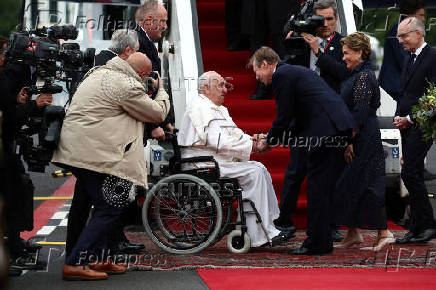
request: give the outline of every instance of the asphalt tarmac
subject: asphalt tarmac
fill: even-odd
[[[61,276],[62,268],[64,264],[64,245],[44,245],[39,254],[38,260],[47,261],[48,267],[42,271],[26,271],[21,277],[11,277],[8,282],[7,289],[15,290],[30,289],[34,290],[43,289],[84,289],[91,289],[95,290],[100,289],[108,290],[117,289],[142,289],[165,290],[172,289],[176,290],[181,289],[209,289],[199,276],[196,271],[130,271],[123,275],[114,275],[103,281],[64,281]],[[51,178],[50,173],[60,169],[52,165],[46,168],[46,173],[30,173],[32,179],[35,187],[35,197],[50,197],[66,180],[66,178]],[[65,242],[66,234],[66,227],[57,228],[57,229],[44,240],[48,242]],[[35,209],[45,200],[34,200],[34,207]]]

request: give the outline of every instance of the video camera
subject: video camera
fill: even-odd
[[[305,54],[307,49],[307,45],[303,38],[302,39],[301,33],[306,33],[311,34],[315,36],[317,28],[324,26],[324,16],[313,15],[313,8],[314,0],[309,0],[305,2],[298,15],[291,15],[284,28],[284,34],[287,35],[290,31],[294,32],[289,39],[286,39],[284,43],[287,53],[293,55],[301,55]]]
[[[95,49],[88,49],[82,52],[78,43],[64,43],[59,47],[58,39],[71,40],[77,39],[78,31],[74,26],[51,26],[28,31],[19,31],[12,34],[6,53],[6,61],[13,63],[25,64],[36,68],[36,75],[44,81],[44,85],[39,87],[32,85],[26,89],[27,95],[42,94],[56,94],[64,91],[63,87],[55,84],[55,80],[65,82],[70,101],[85,73],[94,65]],[[28,165],[29,171],[44,172],[51,159],[53,152],[57,146],[65,112],[64,107],[56,106],[47,106],[36,116],[30,116],[19,130],[16,136],[16,152],[22,156]],[[38,136],[38,144],[35,144],[34,134]]]

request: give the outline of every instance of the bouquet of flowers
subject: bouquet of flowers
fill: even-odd
[[[419,99],[419,103],[412,108],[413,117],[416,121],[418,126],[423,132],[424,138],[428,143],[433,139],[436,143],[436,85],[430,82],[426,93]]]

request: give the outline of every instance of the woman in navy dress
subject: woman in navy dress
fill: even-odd
[[[358,127],[357,132],[353,132],[353,144],[347,146],[344,154],[347,165],[337,184],[337,190],[335,196],[335,209],[338,214],[337,219],[338,224],[349,228],[346,236],[343,241],[335,246],[335,248],[348,248],[363,241],[360,229],[371,229],[378,230],[378,235],[373,247],[361,248],[378,251],[384,246],[395,241],[394,237],[387,227],[387,220],[385,206],[385,166],[384,153],[376,112],[380,105],[380,93],[379,86],[369,59],[371,51],[370,40],[364,33],[356,32],[340,40],[343,46],[344,60],[352,72],[349,78],[342,83],[341,90],[341,96],[350,110]]]

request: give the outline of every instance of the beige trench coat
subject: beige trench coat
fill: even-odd
[[[128,63],[116,56],[106,64],[90,74],[79,87],[73,98],[62,127],[59,145],[52,158],[52,162],[112,175],[129,180],[138,185],[146,187],[147,183],[146,167],[143,143],[144,122],[158,123],[163,121],[168,113],[170,106],[167,93],[161,88],[154,101],[147,95],[141,79]]]

